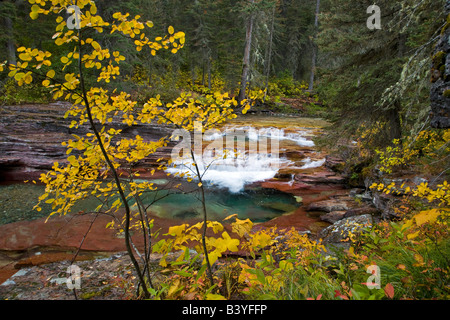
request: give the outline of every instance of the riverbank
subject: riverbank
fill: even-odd
[[[257,129],[274,126],[282,129],[287,138],[280,147],[280,156],[289,160],[290,166],[281,168],[275,177],[252,184],[248,188],[260,188],[278,190],[298,198],[298,208],[268,221],[259,223],[254,227],[254,231],[276,226],[279,230],[293,227],[300,232],[308,232],[311,238],[316,239],[320,237],[320,232],[342,219],[350,219],[351,209],[359,215],[364,215],[367,210],[374,212],[369,203],[362,203],[354,200],[346,184],[346,177],[341,176],[331,169],[340,161],[315,150],[309,139],[320,133],[326,122],[319,119],[298,118],[294,117],[280,118],[257,116],[248,116],[236,119],[235,126],[247,128],[251,124]],[[106,224],[112,220],[111,216],[86,214],[81,210],[73,210],[77,214],[61,217],[52,217],[46,222],[46,216],[33,216],[33,221],[22,221],[6,220],[7,224],[0,226],[1,239],[0,244],[1,257],[0,262],[0,283],[6,281],[17,271],[70,260],[79,249],[78,259],[87,260],[107,256],[125,251],[125,245],[119,230],[105,228]],[[64,106],[54,105],[10,107],[3,109],[7,114],[0,126],[5,134],[1,145],[3,149],[2,168],[3,179],[11,178],[31,180],[50,168],[54,161],[64,161],[65,149],[60,142],[71,137],[74,132],[69,127],[70,119],[63,119]],[[140,127],[124,132],[130,136],[137,132],[147,139],[157,139],[168,132],[168,128]],[[159,230],[159,234],[165,234],[169,227],[181,223],[197,223],[195,219],[179,222],[154,215],[154,230]],[[164,179],[164,173],[151,177],[147,175],[156,159],[152,158],[141,165],[142,178]],[[13,199],[4,198],[2,204],[7,213],[5,219],[15,214],[10,214],[13,207],[7,204]],[[18,190],[19,198],[26,194],[28,202],[33,197],[30,191]],[[171,150],[167,148],[158,152],[154,157],[167,157]],[[142,245],[142,237],[136,234],[133,241],[139,249]],[[26,203],[16,198],[15,203],[23,207]],[[303,133],[298,134],[295,128],[307,128]],[[353,190],[353,196],[365,190]],[[27,220],[26,215],[18,218]],[[118,213],[117,219],[122,219]]]

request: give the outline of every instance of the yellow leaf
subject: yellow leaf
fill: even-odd
[[[414,239],[419,235],[419,231],[412,233],[407,235],[407,238],[410,240]]]
[[[167,294],[169,297],[178,291],[180,283],[180,281],[178,278],[174,283],[169,289]]]
[[[25,75],[25,73],[21,72],[17,73],[14,75],[15,80],[18,81],[22,79]]]
[[[208,227],[212,227],[213,228],[213,232],[215,233],[219,232],[223,230],[223,225],[220,223],[216,221],[208,221],[207,225]]]
[[[67,161],[73,165],[76,161],[76,157],[72,155],[68,157],[67,160]]]
[[[211,265],[214,264],[221,255],[221,253],[217,251],[213,251],[213,252],[208,253],[208,258]],[[206,259],[204,259],[203,263],[207,262],[206,261]]]
[[[232,225],[232,228],[233,232],[237,233],[240,237],[244,236],[245,234],[249,233],[253,226],[253,224],[250,219],[242,220],[236,218],[236,223],[235,221]]]
[[[284,260],[282,260],[281,262],[280,260],[279,266],[281,270],[285,271],[289,271],[294,269],[293,264],[290,262],[288,262]]]
[[[202,187],[202,183],[200,181],[198,184],[198,187]]]
[[[28,53],[21,53],[20,55],[19,53],[19,58],[24,61],[31,61],[32,59],[30,54]]]
[[[46,76],[49,78],[53,78],[55,75],[55,71],[53,70],[51,70],[47,72]]]
[[[171,34],[171,36],[174,32],[174,28],[171,26],[169,26],[168,29],[169,34]]]
[[[26,84],[30,84],[31,83],[33,79],[30,72],[26,74],[24,78],[24,81]]]
[[[186,228],[186,224],[184,224],[177,226],[173,226],[169,228],[168,233],[169,234],[178,237],[184,232]]]
[[[238,250],[239,241],[240,240],[231,238],[227,232],[223,232],[222,235],[226,242],[225,242],[228,249],[229,250],[233,252],[239,251]]]
[[[403,264],[399,264],[395,267],[397,267],[397,269],[404,270],[406,270],[406,266]]]
[[[425,223],[430,222],[430,223],[435,222],[440,213],[438,209],[432,209],[430,210],[422,211],[418,214],[414,216],[414,217],[416,224],[420,226],[421,225]]]
[[[237,214],[233,214],[231,215],[230,215],[223,219],[225,221],[230,219],[234,217],[235,217],[239,216]]]
[[[424,264],[424,258],[419,254],[414,254],[414,259],[418,262],[414,264],[412,265],[414,266],[423,266]]]
[[[219,294],[214,294],[210,293],[206,295],[206,300],[225,300],[227,299],[223,296]]]
[[[97,7],[95,5],[91,5],[90,12],[93,16],[94,15],[97,13]]]
[[[33,12],[29,12],[31,13],[29,14],[32,19],[34,20],[38,18],[39,14],[37,11],[31,11]]]

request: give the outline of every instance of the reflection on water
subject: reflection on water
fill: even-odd
[[[250,218],[254,222],[263,222],[274,218],[282,214],[292,212],[298,207],[295,198],[291,195],[270,189],[249,190],[238,194],[233,194],[217,189],[206,189],[206,196],[208,219],[220,221],[232,214],[237,214],[240,219]],[[44,186],[31,184],[16,184],[12,185],[0,185],[0,225],[25,220],[31,220],[48,216],[51,212],[51,205],[45,203],[41,205],[42,211],[38,212],[32,209],[38,203],[38,197],[44,193]],[[176,193],[172,190],[168,196],[164,197],[169,191],[160,190],[157,194],[153,192],[144,195],[143,202],[148,205],[156,198],[162,198],[150,206],[149,211],[159,217],[179,220],[202,219],[203,215],[202,208],[198,191],[183,194],[180,192]],[[95,209],[100,202],[95,199],[87,199],[77,204],[71,212],[76,213],[80,211],[88,212]]]
[[[270,220],[282,214],[292,212],[296,210],[298,206],[296,199],[292,195],[269,189],[247,190],[237,194],[233,194],[222,190],[207,189],[205,194],[208,219],[220,221],[232,214],[237,214],[240,219],[250,218],[254,222],[262,222]],[[203,213],[199,195],[197,191],[193,193],[180,194],[173,194],[160,200],[151,207],[150,211],[162,218],[171,218],[183,220],[188,219],[202,219]],[[151,202],[152,195],[143,201],[148,203]]]
[[[42,211],[38,212],[32,208],[38,203],[38,199],[45,191],[45,187],[41,185],[30,184],[20,184],[0,185],[0,225],[25,220],[32,220],[48,216],[52,212],[51,204],[41,203]],[[89,199],[76,204],[73,208],[72,212],[86,211],[93,210],[101,203],[95,199]]]

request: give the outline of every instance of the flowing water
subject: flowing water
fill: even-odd
[[[290,118],[285,119],[273,118],[269,125],[266,117],[253,117],[244,121],[234,121],[224,126],[219,130],[203,134],[202,148],[195,148],[195,158],[203,181],[209,183],[209,185],[227,189],[230,193],[238,193],[243,191],[246,185],[272,178],[282,169],[286,171],[291,170],[313,168],[323,166],[325,158],[313,159],[306,157],[298,161],[285,155],[287,151],[291,153],[297,153],[303,149],[309,151],[313,156],[318,155],[312,150],[315,145],[312,139],[324,122],[318,119]],[[189,149],[180,150],[191,145],[184,140],[172,155],[173,165],[167,171],[173,174],[196,177],[196,170]]]
[[[293,211],[299,206],[295,197],[287,193],[259,187],[255,183],[272,178],[281,170],[287,172],[323,166],[324,160],[314,149],[313,138],[326,123],[320,119],[256,117],[238,119],[203,137],[203,146],[195,155],[206,189],[208,219],[221,220],[230,214],[237,214],[240,219],[250,218],[253,222],[262,222]],[[11,185],[0,185],[0,225],[22,220],[29,220],[47,216],[51,211],[50,205],[45,205],[40,213],[32,209],[44,190],[43,186],[31,184],[15,184]],[[181,193],[173,191],[151,206],[150,211],[159,217],[180,220],[195,218],[201,218],[201,205],[198,192]],[[179,174],[193,171],[192,161],[186,161],[186,158],[180,157],[167,171],[172,174]],[[92,211],[99,203],[96,199],[91,199],[78,204],[74,211]],[[219,148],[208,148],[208,146],[226,145],[226,141],[233,141],[233,146],[227,145],[234,153],[224,158],[224,152],[220,152]],[[150,194],[143,202],[150,203],[154,196]],[[155,180],[158,185],[168,182]],[[297,157],[300,152],[303,157]],[[159,195],[164,195],[164,190]]]

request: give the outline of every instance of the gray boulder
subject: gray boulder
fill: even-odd
[[[363,228],[372,226],[373,221],[373,217],[369,214],[364,214],[366,215],[354,216],[342,219],[338,221],[332,225],[324,229],[319,233],[319,237],[322,238],[324,243],[339,243],[348,237],[350,233],[355,234],[360,233]]]

